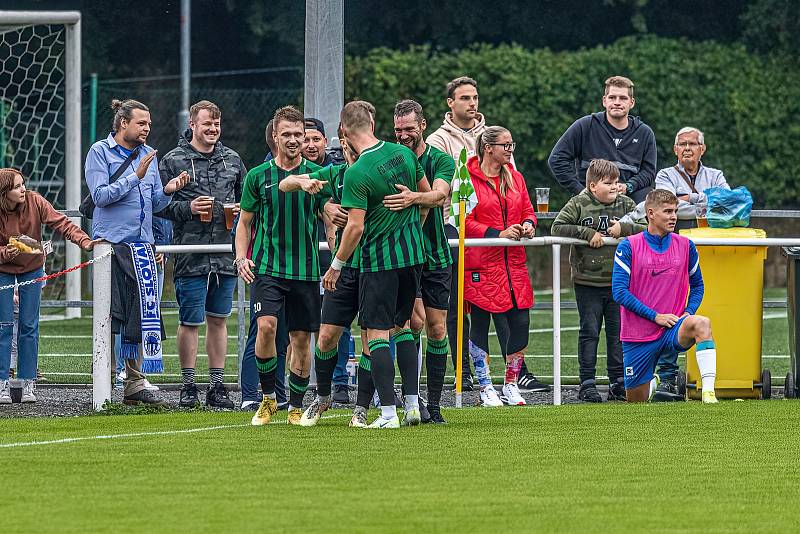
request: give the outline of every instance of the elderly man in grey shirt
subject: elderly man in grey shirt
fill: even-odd
[[[721,170],[707,167],[702,164],[701,159],[706,150],[703,132],[693,127],[684,127],[678,131],[673,148],[678,160],[676,165],[662,169],[656,174],[655,188],[670,190],[680,199],[693,204],[706,201],[705,189],[715,187],[730,188]]]

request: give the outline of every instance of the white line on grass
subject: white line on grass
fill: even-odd
[[[48,334],[46,335],[40,335],[39,338],[50,339],[93,339],[93,335],[89,334],[60,335],[52,334]],[[227,338],[230,339],[238,339],[238,336],[234,335],[228,335]],[[198,337],[203,339],[207,336],[201,333]]]
[[[74,353],[62,353],[40,352],[38,356],[63,357],[90,357],[91,354],[84,353],[80,354]],[[161,354],[165,358],[177,358],[180,356],[177,354]],[[238,354],[227,354],[226,357],[230,359],[234,358],[238,358]],[[197,357],[202,358],[208,355],[198,354]]]
[[[9,448],[70,443],[83,441],[96,440],[106,440],[136,437],[185,434],[233,428],[242,428],[252,426],[249,422],[245,424],[231,425],[221,425],[189,429],[151,432],[144,432],[120,434],[103,435],[87,436],[44,441],[19,442],[4,444],[0,444],[0,448]],[[345,417],[349,417],[349,414],[335,414],[337,415],[322,416],[321,419],[327,419]],[[267,424],[286,424],[285,420],[279,420],[273,421]]]

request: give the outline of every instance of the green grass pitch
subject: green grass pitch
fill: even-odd
[[[450,425],[382,430],[349,429],[347,412],[333,412],[314,429],[285,426],[283,414],[269,427],[249,427],[247,413],[193,412],[49,419],[0,419],[0,470],[3,474],[3,530],[7,532],[488,532],[787,532],[796,529],[795,510],[800,494],[797,471],[797,405],[792,401],[730,401],[707,407],[696,402],[636,406],[623,404],[548,406],[516,408],[444,410]]]

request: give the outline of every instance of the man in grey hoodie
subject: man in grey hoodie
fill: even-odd
[[[177,147],[165,155],[160,162],[161,176],[168,178],[187,170],[191,178],[187,185],[159,215],[174,222],[174,244],[230,244],[230,230],[227,225],[223,205],[238,203],[246,170],[238,154],[221,143],[221,113],[216,105],[208,101],[201,101],[191,106],[189,128],[179,139]],[[223,384],[224,369],[227,350],[227,317],[231,314],[232,298],[237,279],[232,256],[231,252],[216,254],[176,254],[174,274],[176,297],[179,307],[179,322],[177,338],[183,384],[180,395],[180,407],[195,407],[199,402],[195,381],[195,369],[198,350],[199,326],[205,323],[210,387],[206,399],[207,406],[229,409],[234,407]]]
[[[573,195],[579,194],[585,187],[586,171],[592,159],[605,159],[614,163],[620,171],[620,192],[632,198],[638,203],[644,200],[655,182],[657,153],[654,132],[637,117],[628,114],[635,104],[634,85],[630,79],[620,76],[612,76],[605,81],[605,91],[602,101],[605,111],[591,114],[578,119],[568,128],[555,145],[547,162],[555,179]]]

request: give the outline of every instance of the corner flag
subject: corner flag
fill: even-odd
[[[467,160],[467,149],[463,147],[456,163],[456,168],[452,182],[451,213],[450,211],[449,223],[456,227],[459,227],[460,200],[465,201],[465,216],[473,210],[477,204],[477,197],[472,184],[466,164]]]

